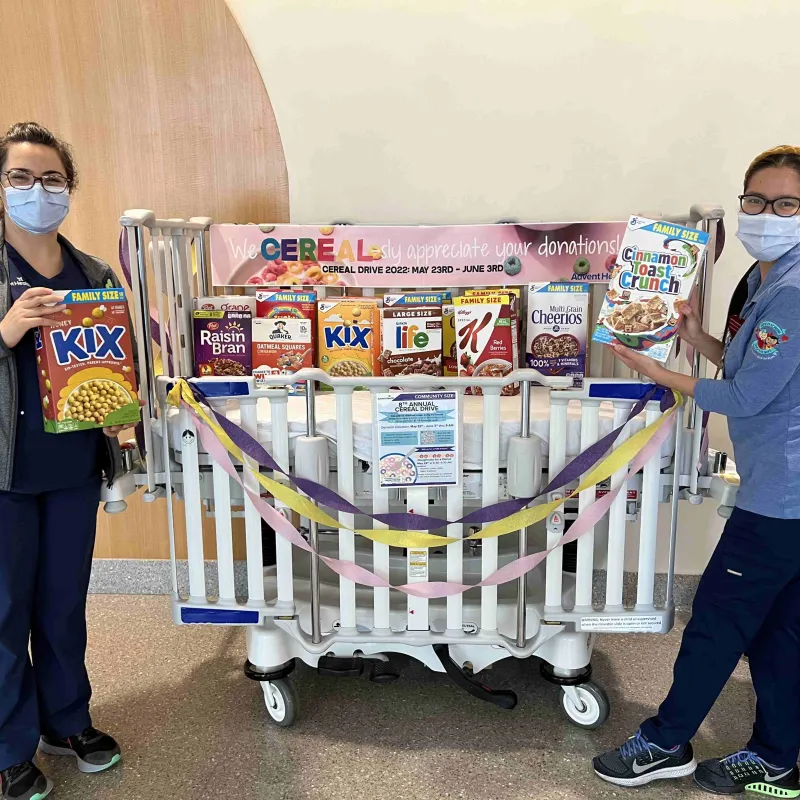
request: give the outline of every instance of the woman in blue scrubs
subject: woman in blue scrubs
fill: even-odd
[[[773,797],[800,798],[797,761],[800,750],[800,148],[783,146],[759,155],[746,172],[740,203],[738,238],[758,264],[748,273],[740,311],[732,315],[724,342],[704,332],[692,311],[686,308],[680,335],[722,371],[722,380],[697,379],[667,370],[649,357],[617,345],[614,352],[627,366],[660,384],[694,397],[700,408],[726,416],[741,482],[735,507],[699,585],[693,609],[674,668],[674,684],[656,716],[644,722],[639,731],[621,747],[594,759],[595,772],[603,779],[619,786],[635,787],[657,780],[692,775],[699,787],[713,794],[735,794],[747,791]],[[696,765],[691,741],[744,653],[748,654],[757,703],[752,738],[740,751]]]
[[[0,141],[0,366],[0,777],[3,800],[38,800],[49,795],[53,785],[32,762],[37,749],[49,754],[74,757],[81,772],[97,772],[110,768],[122,758],[115,739],[93,728],[89,710],[91,688],[85,665],[87,637],[85,612],[102,478],[112,479],[119,463],[118,429],[94,430],[55,435],[44,433],[33,329],[47,326],[60,308],[55,291],[120,286],[109,265],[79,251],[57,231],[68,213],[77,178],[70,148],[35,122],[14,125]]]

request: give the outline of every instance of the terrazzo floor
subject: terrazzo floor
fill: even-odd
[[[612,704],[612,717],[601,730],[587,733],[564,722],[559,711],[559,690],[540,679],[537,662],[502,662],[487,677],[494,687],[513,687],[521,701],[514,712],[501,712],[464,694],[444,677],[405,661],[401,680],[383,687],[362,679],[322,678],[303,666],[294,673],[302,707],[299,722],[288,730],[270,724],[259,687],[243,677],[244,633],[240,630],[204,627],[176,628],[170,621],[168,602],[164,597],[92,596],[89,600],[90,647],[88,661],[95,689],[93,712],[95,724],[116,734],[125,751],[122,767],[101,776],[81,776],[71,762],[41,756],[40,763],[57,785],[53,796],[65,800],[251,800],[300,800],[438,800],[445,797],[472,800],[647,798],[706,797],[686,781],[626,791],[603,784],[592,773],[590,759],[598,751],[619,743],[655,708],[668,687],[680,631],[666,637],[606,635],[600,639],[594,662],[596,680],[608,691]],[[755,704],[745,664],[737,671],[695,742],[700,758],[730,752],[747,741]]]

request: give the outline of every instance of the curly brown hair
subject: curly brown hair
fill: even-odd
[[[11,145],[27,143],[46,146],[56,150],[63,164],[70,192],[76,188],[78,181],[77,169],[71,147],[46,128],[35,122],[20,122],[11,126],[4,136],[0,137],[0,171],[2,171],[5,167]]]

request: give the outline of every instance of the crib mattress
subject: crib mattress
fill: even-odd
[[[465,470],[481,470],[484,426],[483,421],[483,397],[468,396],[463,398],[462,414],[464,443],[463,461]],[[369,392],[354,392],[353,400],[354,455],[367,463],[372,461],[372,442],[373,428],[371,398]],[[501,397],[500,402],[500,463],[504,468],[507,458],[509,440],[520,433],[521,402],[519,397]],[[531,434],[541,441],[543,456],[547,456],[550,431],[549,391],[543,388],[533,388],[531,392]],[[319,393],[316,399],[317,434],[325,436],[329,442],[331,454],[335,458],[336,434],[335,396]],[[291,456],[294,451],[294,440],[299,436],[306,435],[306,404],[305,397],[288,397],[288,413]],[[580,405],[578,401],[570,403],[568,414],[566,452],[568,457],[573,457],[580,452]],[[269,450],[272,440],[269,399],[260,399],[258,403],[258,421],[257,438]],[[171,444],[175,451],[182,450],[181,435],[177,410],[172,409],[168,417]],[[610,403],[604,403],[600,410],[600,436],[611,432],[613,425],[613,408]],[[232,403],[226,412],[229,419],[238,424],[240,420],[238,408]],[[641,429],[644,422],[642,415],[632,423],[632,434]],[[664,455],[669,455],[669,444],[665,443]]]

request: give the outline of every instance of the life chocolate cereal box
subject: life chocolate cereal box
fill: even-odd
[[[382,308],[382,341],[380,358],[383,376],[396,376],[417,374],[437,376],[442,375],[442,307],[438,305],[398,304]]]
[[[700,230],[633,215],[629,220],[611,276],[611,281],[594,330],[593,340],[605,344],[618,342],[661,362],[667,361],[678,330],[680,302],[688,300],[708,243],[708,234]]]
[[[136,423],[140,418],[128,305],[124,290],[117,288],[98,289],[57,292],[65,309],[52,317],[54,325],[35,330],[35,343],[45,429],[49,433],[61,433]]]
[[[365,297],[325,299],[318,302],[318,366],[333,377],[363,377],[381,375],[381,368],[379,357],[381,352],[380,303],[374,298]]]

